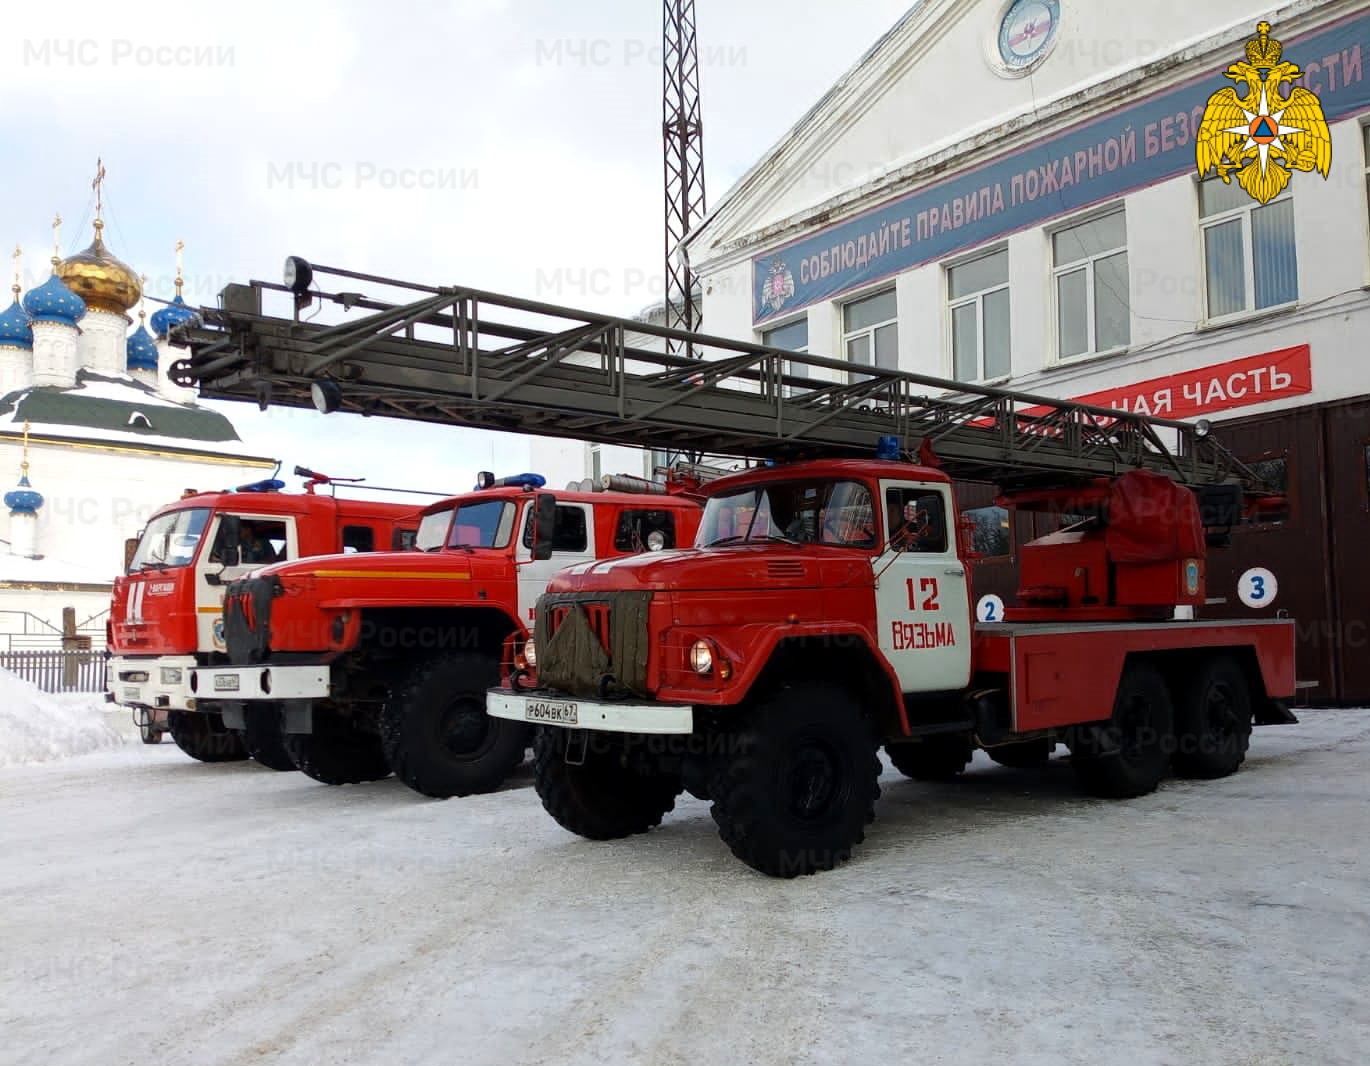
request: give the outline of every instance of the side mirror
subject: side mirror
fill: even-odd
[[[217,558],[222,566],[227,567],[240,565],[240,557],[241,517],[234,515],[223,515],[220,520],[218,536]]]
[[[556,506],[555,496],[549,492],[539,495],[534,505],[534,533],[531,559],[539,561],[549,559],[553,553],[553,546],[555,534]]]
[[[136,553],[141,537],[133,537],[125,540],[124,547],[124,571],[128,572],[133,558]]]

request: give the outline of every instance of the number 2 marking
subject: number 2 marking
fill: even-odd
[[[915,588],[915,578],[906,579],[909,607],[910,612],[919,610],[918,599],[919,594],[927,594],[922,602],[921,609],[927,611],[936,611],[941,609],[938,600],[939,591],[937,577],[923,577],[918,579],[917,591]]]

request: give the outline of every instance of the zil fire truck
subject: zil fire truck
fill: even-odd
[[[699,487],[693,478],[673,483],[678,493],[638,478],[608,477],[609,491],[550,494],[537,474],[498,479],[483,473],[479,490],[430,505],[420,514],[414,551],[342,558],[302,559],[258,570],[228,586],[225,602],[225,634],[230,665],[199,668],[191,678],[192,691],[223,703],[226,722],[251,721],[243,712],[277,716],[292,763],[313,779],[335,785],[378,779],[394,771],[412,790],[439,798],[492,791],[524,760],[533,727],[486,717],[485,691],[498,683],[505,642],[526,637],[535,602],[555,570],[574,563],[670,549],[693,542],[700,508],[685,492]]]
[[[471,289],[417,285],[289,260],[285,283],[232,286],[179,338],[192,352],[173,372],[211,397],[293,404],[761,459],[768,465],[712,482],[694,548],[577,565],[551,581],[536,609],[535,631],[514,652],[508,688],[491,689],[486,705],[494,718],[533,727],[537,789],[547,810],[570,831],[596,840],[627,836],[655,826],[686,787],[709,800],[723,840],[742,861],[772,876],[809,874],[847,861],[875,814],[882,745],[897,768],[918,778],[958,774],[978,746],[1010,766],[1041,762],[1063,741],[1083,787],[1109,797],[1147,794],[1169,772],[1218,778],[1241,765],[1253,723],[1287,722],[1294,688],[1294,629],[1290,619],[1204,620],[1206,551],[1273,500],[1263,485],[1212,438],[1210,428],[1039,396],[664,329]],[[1002,620],[977,622],[971,587],[975,560],[958,521],[953,481],[994,483],[1005,505],[1073,516],[1063,529],[1019,547],[1020,589]],[[325,325],[300,314],[318,300],[360,317]],[[316,277],[401,293],[323,292]],[[277,294],[293,297],[294,313],[267,313]],[[656,338],[654,347],[628,346],[630,333]]]
[[[294,769],[269,725],[255,722],[246,731],[226,729],[217,703],[198,697],[190,688],[191,670],[226,657],[221,608],[226,585],[250,571],[277,560],[337,553],[364,553],[399,547],[411,541],[417,526],[417,505],[351,500],[315,492],[334,480],[298,466],[295,474],[308,478],[304,493],[284,493],[285,482],[273,478],[226,491],[190,493],[154,513],[140,536],[129,544],[127,572],[114,583],[108,631],[108,699],[132,708],[144,742],[157,743],[167,731],[185,753],[205,762],[245,759],[250,755],[275,769]]]

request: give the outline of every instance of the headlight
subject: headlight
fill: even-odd
[[[182,683],[183,677],[183,672],[181,668],[168,668],[164,667],[160,669],[160,675],[161,683],[165,685],[178,685]]]
[[[537,664],[537,657],[534,637],[530,636],[523,646],[522,655],[528,667],[536,669]]]
[[[707,675],[713,670],[713,651],[711,646],[707,641],[698,640],[691,647],[689,653],[690,666],[700,675]]]

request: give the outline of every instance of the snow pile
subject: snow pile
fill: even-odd
[[[45,761],[120,746],[128,740],[109,723],[102,694],[75,694],[51,695],[6,670],[0,669],[0,766]]]

